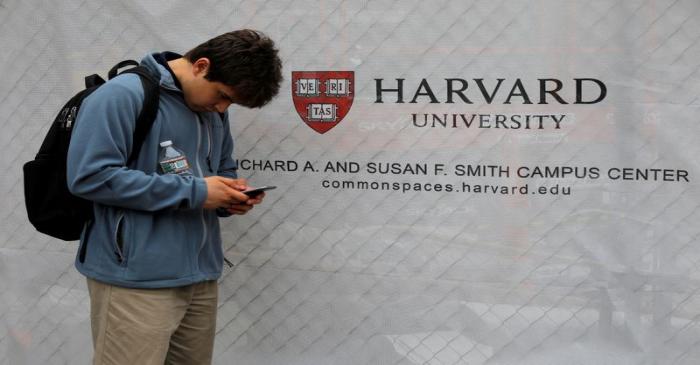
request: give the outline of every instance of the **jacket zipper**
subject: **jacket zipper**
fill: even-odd
[[[210,173],[214,173],[211,164],[211,158],[210,160],[212,149],[212,148],[211,126],[209,122],[204,121],[205,125],[206,123],[207,133],[208,148],[207,157],[207,162],[208,168]]]
[[[198,114],[196,114],[197,122],[197,146],[195,160],[196,165],[199,176],[204,177],[199,161],[199,155],[201,147],[202,136],[201,135],[201,123],[202,121]],[[206,210],[202,209],[201,219],[203,230],[202,238],[200,244],[199,251],[200,253],[205,244],[208,233],[205,217]]]
[[[198,141],[196,161],[198,171],[203,178],[204,176],[201,169],[199,165],[199,161],[198,156],[200,149],[201,135],[201,126],[199,122],[206,124],[208,149],[207,152],[207,166],[210,172],[213,173],[213,170],[211,166],[211,160],[210,158],[212,149],[211,136],[211,131],[209,123],[202,119],[197,114],[198,124],[197,122],[198,130]],[[205,217],[205,210],[202,210],[203,237],[201,242],[199,251],[201,252],[205,244],[208,233]],[[230,268],[234,268],[234,264],[224,256],[223,260]]]

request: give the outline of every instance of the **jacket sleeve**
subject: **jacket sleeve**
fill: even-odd
[[[226,112],[222,121],[223,125],[223,138],[221,156],[217,175],[234,179],[237,179],[237,164],[233,157],[233,139],[230,131],[229,114],[230,113]],[[225,209],[220,208],[215,211],[219,217],[228,217],[232,215]]]
[[[143,90],[137,75],[127,75],[132,79],[121,82],[110,82],[102,86],[83,101],[71,138],[67,162],[67,181],[69,190],[75,195],[98,203],[143,211],[155,211],[163,209],[192,209],[201,208],[206,200],[207,192],[206,182],[201,178],[171,174],[150,174],[126,167],[126,162],[132,147],[135,122],[143,103]]]

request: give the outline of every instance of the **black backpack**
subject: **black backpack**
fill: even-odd
[[[67,155],[72,130],[75,126],[75,121],[83,100],[106,82],[96,74],[85,77],[86,88],[75,95],[61,109],[50,128],[34,160],[28,162],[23,166],[25,203],[29,220],[39,232],[67,241],[78,240],[85,224],[93,218],[93,202],[72,195],[68,190],[66,171]],[[159,82],[145,67],[132,60],[125,60],[116,65],[108,72],[108,78],[112,79],[119,74],[132,73],[139,75],[144,89],[144,100],[143,107],[136,121],[133,147],[126,165],[131,164],[138,156],[141,146],[157,115],[159,100]],[[120,73],[119,69],[126,66],[137,66]]]

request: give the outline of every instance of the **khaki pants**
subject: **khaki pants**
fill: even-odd
[[[122,364],[126,365],[147,364],[211,364],[216,321],[218,290],[217,281],[208,281],[182,287],[158,289],[131,289],[106,284],[87,278],[91,304],[91,322],[94,351],[93,364]]]

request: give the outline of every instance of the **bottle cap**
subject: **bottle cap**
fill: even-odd
[[[160,146],[163,147],[167,147],[172,145],[172,141],[171,140],[167,140],[167,141],[160,142]]]

